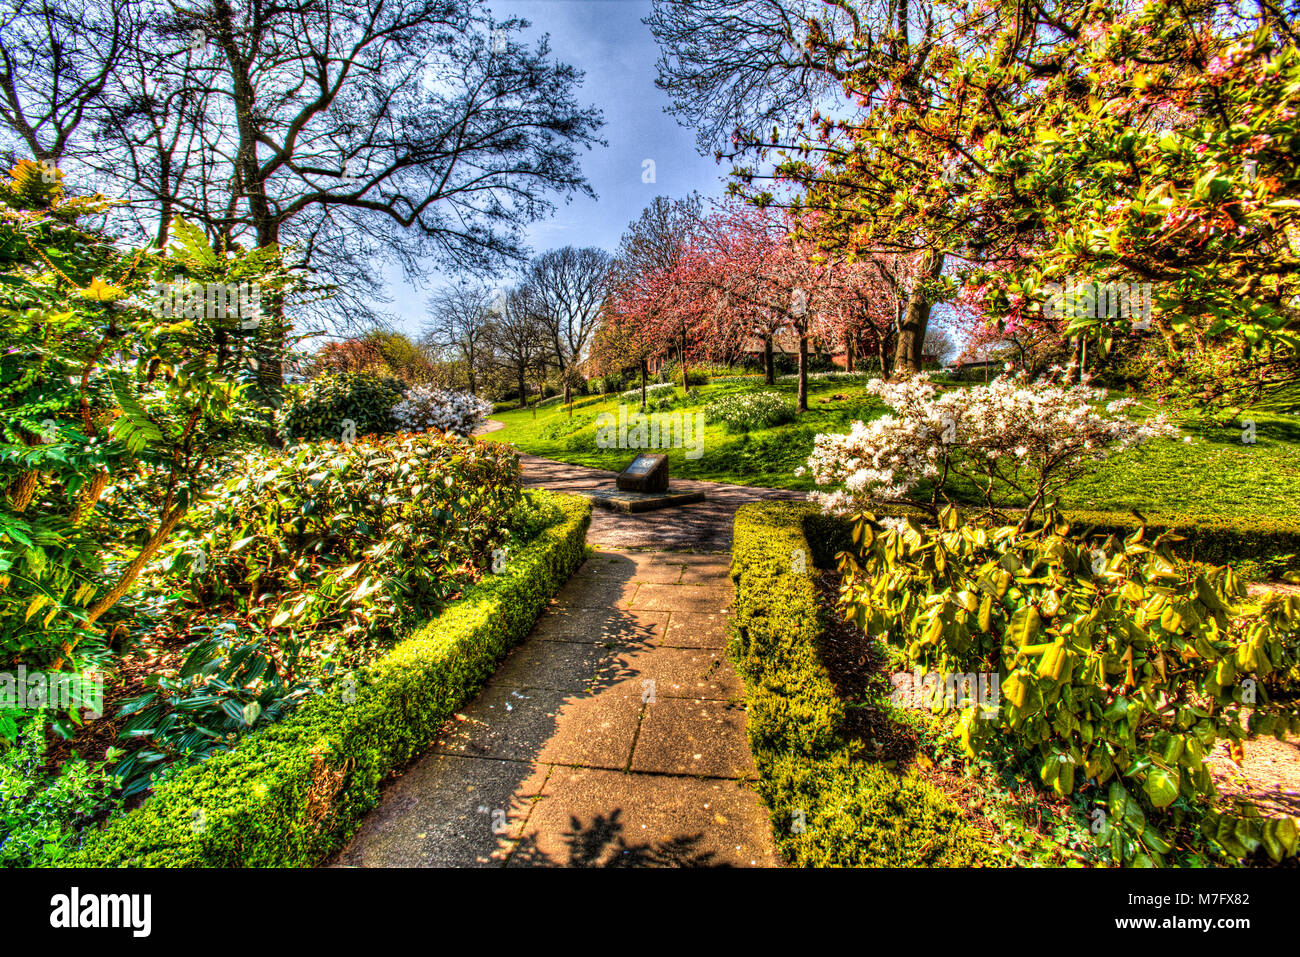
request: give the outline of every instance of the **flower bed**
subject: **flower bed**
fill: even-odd
[[[721,421],[728,432],[745,432],[768,428],[795,420],[795,407],[787,396],[774,392],[756,392],[722,396],[707,404],[704,410],[707,420]]]
[[[361,673],[355,683],[312,698],[283,721],[249,737],[233,749],[187,769],[158,787],[140,808],[118,817],[88,836],[82,849],[68,862],[75,866],[309,866],[319,863],[343,845],[365,813],[377,803],[381,782],[422,753],[445,720],[477,691],[507,651],[527,634],[543,607],[583,558],[591,505],[579,497],[539,493],[557,506],[561,516],[494,574],[467,588],[463,596]]]

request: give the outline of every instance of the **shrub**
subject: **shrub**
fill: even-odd
[[[111,749],[106,763],[90,764],[75,757],[63,763],[58,771],[49,773],[44,770],[46,724],[44,712],[37,712],[27,723],[17,741],[0,752],[0,867],[59,866],[78,844],[78,827],[116,802],[112,798],[112,775],[107,767],[116,756]]]
[[[1033,760],[1042,784],[1065,798],[1081,790],[1102,810],[1098,839],[1114,863],[1160,865],[1179,847],[1235,861],[1261,850],[1275,861],[1296,854],[1300,844],[1294,820],[1263,818],[1253,809],[1215,807],[1216,790],[1205,760],[1218,741],[1300,731],[1295,669],[1300,660],[1300,599],[1271,594],[1250,601],[1232,569],[1177,564],[1167,534],[1151,537],[1141,527],[1121,543],[1112,538],[1099,548],[1050,513],[1042,528],[988,527],[964,522],[952,506],[940,513],[940,528],[925,528],[913,519],[859,517],[853,533],[858,549],[842,556],[843,606],[858,626],[901,647],[910,663],[935,674],[944,688],[953,674],[996,674],[1001,706],[981,702],[962,707],[956,733],[971,756],[1006,737]]]
[[[722,396],[707,404],[704,409],[706,419],[721,421],[728,432],[735,433],[769,428],[794,420],[796,414],[794,404],[788,397],[776,392],[753,392]]]
[[[988,860],[973,829],[948,797],[911,771],[901,775],[859,755],[870,752],[867,743],[850,738],[844,731],[845,709],[817,652],[822,626],[808,543],[800,522],[817,514],[811,506],[785,503],[756,503],[743,506],[736,513],[732,573],[735,584],[735,633],[729,651],[746,684],[749,740],[759,774],[758,790],[769,809],[777,846],[787,861],[800,866],[966,866]]]
[[[1110,402],[1103,414],[1092,407],[1107,397],[1104,390],[1001,376],[989,385],[938,392],[926,373],[897,384],[874,379],[867,387],[895,411],[869,423],[855,422],[847,435],[818,435],[808,467],[818,485],[842,485],[836,492],[812,494],[826,511],[845,512],[878,501],[914,504],[936,511],[948,481],[960,477],[976,485],[984,493],[986,509],[996,513],[1013,495],[1029,497],[1022,524],[1069,482],[1084,473],[1088,463],[1155,437],[1177,436],[1177,430],[1160,416],[1136,422],[1120,414],[1137,403],[1130,398]],[[929,502],[913,500],[912,493],[923,480],[932,483]]]
[[[281,413],[282,431],[293,440],[310,441],[325,439],[338,440],[352,436],[389,434],[395,430],[391,411],[402,396],[403,383],[393,378],[383,377],[367,372],[326,373],[293,392]]]
[[[89,833],[70,866],[313,866],[338,849],[378,800],[381,783],[425,751],[443,723],[476,692],[505,653],[528,633],[545,604],[583,558],[591,505],[580,497],[533,493],[559,520],[509,556],[500,573],[484,577],[426,625],[357,675],[355,683],[338,693],[313,697],[284,721],[252,734],[235,748],[181,772],[158,787],[142,806]]]
[[[391,439],[297,446],[265,465],[255,454],[214,496],[201,519],[162,564],[160,586],[169,596],[169,626],[196,639],[177,675],[151,675],[147,692],[125,704],[122,713],[132,716],[121,733],[147,744],[124,759],[118,770],[130,794],[148,788],[160,770],[177,761],[197,759],[230,746],[251,729],[278,720],[333,672],[351,669],[455,596],[492,565],[495,550],[517,545],[524,512],[517,456],[507,447],[432,432]]]
[[[493,412],[493,404],[466,392],[440,389],[432,386],[414,386],[392,409],[392,418],[398,428],[411,432],[420,432],[435,429],[463,436],[468,435]]]
[[[257,387],[244,362],[266,344],[270,323],[248,330],[248,320],[263,292],[281,302],[297,286],[274,248],[217,255],[199,228],[177,218],[165,256],[150,248],[128,249],[93,225],[113,203],[100,195],[63,189],[62,174],[24,159],[0,183],[0,318],[5,346],[0,351],[0,590],[0,657],[6,665],[68,673],[105,666],[113,657],[107,641],[113,611],[205,485],[209,469],[248,433],[257,418]],[[139,498],[135,524],[126,527],[104,520],[116,491],[143,474],[153,476],[164,494]],[[13,737],[16,725],[0,712],[0,738]],[[57,729],[71,734],[71,717],[50,714]]]
[[[707,385],[710,381],[710,369],[702,365],[687,367],[687,387],[693,387]],[[682,371],[680,363],[673,362],[667,365],[660,370],[658,377],[663,383],[671,383],[679,386],[682,381]]]

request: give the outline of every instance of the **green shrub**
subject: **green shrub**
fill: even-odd
[[[969,823],[948,797],[912,772],[900,775],[860,756],[866,744],[852,739],[844,732],[844,707],[818,654],[822,626],[809,544],[801,523],[817,513],[809,505],[786,503],[753,503],[738,510],[735,521],[732,573],[735,584],[735,634],[729,651],[746,684],[749,740],[759,774],[758,791],[769,808],[777,846],[787,861],[802,866],[965,866],[986,861],[989,856]]]
[[[1276,576],[1286,572],[1300,570],[1300,517],[1263,517],[1255,518],[1158,515],[1143,517],[1130,513],[1067,510],[1062,515],[1075,527],[1090,530],[1098,536],[1128,537],[1145,523],[1151,535],[1167,533],[1177,537],[1169,541],[1175,554],[1184,559],[1212,564],[1254,563]]]
[[[1218,741],[1299,732],[1300,599],[1272,594],[1251,601],[1232,569],[1176,562],[1168,541],[1141,528],[1121,541],[1112,537],[1100,545],[1050,512],[1041,528],[993,527],[965,521],[951,505],[940,512],[938,528],[924,527],[914,519],[857,518],[854,551],[841,559],[843,606],[859,627],[902,648],[909,664],[938,676],[939,687],[950,688],[950,675],[989,674],[997,699],[961,706],[955,733],[971,757],[1010,740],[1033,764],[1043,785],[1066,799],[1080,791],[1101,811],[1098,841],[1114,862],[1147,866],[1217,857],[1241,860],[1260,850],[1277,862],[1300,851],[1300,834],[1291,818],[1268,819],[1237,809],[1215,810],[1217,792],[1205,760]]]
[[[1145,524],[1150,537],[1170,532],[1167,541],[1174,555],[1184,560],[1214,564],[1231,564],[1241,574],[1243,565],[1274,578],[1300,569],[1300,519],[1293,517],[1273,517],[1251,518],[1160,515],[1139,516],[1133,513],[1065,509],[1060,515],[1075,528],[1099,542],[1111,535],[1121,539],[1129,536]],[[809,540],[819,566],[833,567],[835,554],[851,546],[852,524],[847,518],[819,513],[808,519]],[[928,518],[920,511],[902,506],[877,505],[874,512],[879,516]]]
[[[60,866],[77,845],[79,826],[112,804],[113,775],[108,768],[116,754],[110,750],[108,762],[92,765],[75,757],[67,761],[55,772],[44,771],[45,757],[46,715],[40,711],[28,720],[16,742],[0,751],[0,867]]]
[[[132,716],[121,734],[147,746],[132,751],[117,768],[129,796],[148,787],[161,769],[172,763],[200,758],[230,746],[251,729],[279,719],[328,674],[356,667],[417,621],[423,621],[491,565],[495,551],[523,543],[516,527],[527,519],[517,456],[506,446],[431,432],[382,439],[363,437],[354,442],[296,446],[267,462],[257,453],[242,461],[233,478],[220,487],[162,564],[155,587],[166,594],[167,627],[194,643],[178,673],[150,675],[146,692],[125,704],[122,713]]]
[[[281,427],[286,436],[296,441],[325,439],[338,440],[351,436],[391,434],[395,429],[390,410],[402,398],[403,384],[400,380],[367,372],[347,372],[322,375],[300,388],[294,390],[281,413]]]
[[[319,863],[343,845],[363,816],[376,805],[382,781],[425,751],[443,723],[477,691],[507,651],[527,634],[546,603],[583,558],[591,505],[581,497],[536,493],[563,517],[510,557],[500,573],[484,577],[453,604],[335,693],[311,698],[284,721],[248,737],[238,746],[165,781],[143,805],[88,834],[82,849],[69,863],[75,866],[311,866]]]
[[[682,382],[682,373],[681,364],[677,362],[672,362],[663,367],[655,377],[658,382],[665,383],[670,383],[680,386]],[[706,385],[710,382],[710,370],[704,366],[689,366],[687,370],[687,387],[694,387]]]

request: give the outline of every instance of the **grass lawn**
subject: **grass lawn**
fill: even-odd
[[[1287,396],[1242,416],[1255,422],[1254,443],[1243,442],[1243,427],[1187,427],[1192,443],[1161,441],[1114,456],[1068,488],[1063,506],[1092,509],[1134,509],[1159,514],[1253,516],[1300,515],[1300,400]],[[863,390],[861,380],[810,380],[809,409],[792,423],[739,435],[726,433],[720,423],[705,423],[701,456],[687,459],[685,449],[668,449],[671,476],[793,490],[815,489],[811,479],[792,474],[809,456],[816,433],[847,431],[852,420],[868,420],[886,412],[884,405]],[[574,410],[556,403],[537,410],[516,410],[492,416],[506,426],[489,438],[514,444],[522,452],[570,463],[620,471],[631,460],[636,450],[597,447],[595,422],[602,411],[617,414],[620,396],[598,400],[577,400]],[[720,395],[773,390],[795,397],[796,383],[789,379],[768,387],[759,379],[721,380],[700,388],[698,399],[677,403],[672,410],[692,414]],[[639,403],[631,401],[628,413],[636,412]]]

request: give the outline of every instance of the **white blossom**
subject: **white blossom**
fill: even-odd
[[[392,416],[400,429],[410,432],[421,432],[434,429],[466,436],[494,411],[491,403],[470,393],[436,388],[431,386],[415,386],[406,392],[405,397],[392,408]]]
[[[893,410],[870,422],[853,421],[848,434],[818,434],[806,468],[818,485],[838,487],[832,492],[814,492],[811,497],[829,512],[847,512],[877,502],[907,501],[922,480],[962,475],[984,488],[991,477],[1000,493],[1008,493],[1007,479],[1031,493],[1051,494],[1083,471],[1085,464],[1156,437],[1178,437],[1178,431],[1162,414],[1138,421],[1121,414],[1138,404],[1134,399],[1118,399],[1098,409],[1107,392],[1085,385],[1064,385],[1045,380],[1029,382],[1023,377],[1000,376],[989,384],[940,392],[924,373],[897,383],[874,379],[866,387]]]

